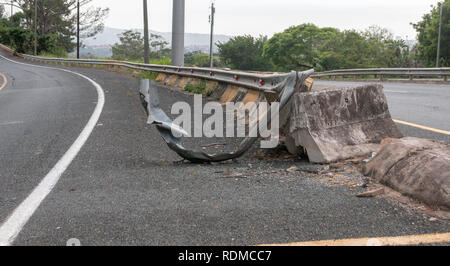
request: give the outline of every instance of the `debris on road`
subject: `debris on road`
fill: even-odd
[[[376,188],[378,189],[374,189],[357,194],[357,197],[374,197],[376,196],[383,195],[385,192],[384,188]]]
[[[232,179],[230,178],[245,178],[249,177],[241,173],[230,173],[232,174],[220,176],[220,178],[228,179],[228,178]]]
[[[292,173],[298,171],[298,168],[295,166],[291,166],[293,167],[288,168],[286,171],[290,173]]]
[[[374,158],[377,154],[376,152],[372,152],[371,156],[368,158],[364,160],[363,161],[363,162],[367,163]]]

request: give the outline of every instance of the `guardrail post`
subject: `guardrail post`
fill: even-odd
[[[409,80],[412,81],[413,79],[413,75],[409,75]]]
[[[448,80],[448,76],[444,75],[443,78],[443,79],[446,83]]]
[[[384,75],[380,75],[380,81],[383,81],[384,79]]]

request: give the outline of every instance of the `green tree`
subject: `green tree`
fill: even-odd
[[[200,51],[194,51],[185,54],[185,64],[188,66],[205,67],[209,67],[210,65],[210,55],[208,54],[203,53]],[[219,61],[217,56],[213,56],[214,64],[216,67],[220,66],[220,61]]]
[[[285,32],[275,34],[266,44],[264,48],[264,55],[269,58],[273,64],[277,67],[277,70],[283,71],[298,70],[315,67],[319,64],[321,48],[327,41],[334,40],[339,31],[334,28],[321,28],[309,23],[291,27],[284,31]],[[335,59],[330,59],[336,55],[329,54],[330,62]]]
[[[52,52],[56,51],[65,52],[69,52],[73,51],[75,47],[74,38],[76,35],[76,23],[77,15],[76,10],[77,0],[13,0],[13,5],[21,10],[11,18],[18,19],[16,27],[20,27],[24,31],[34,34],[35,12],[35,8],[34,4],[36,1],[37,13],[37,18],[38,48],[38,52]],[[81,36],[83,38],[91,37],[102,31],[104,27],[103,21],[109,12],[109,8],[103,8],[87,6],[94,0],[81,0],[80,26]],[[34,38],[25,40],[32,43]],[[26,46],[33,47],[33,44],[21,45]],[[51,40],[52,45],[45,45],[50,43]],[[54,49],[51,51],[46,49]],[[24,52],[31,52],[29,50]]]
[[[332,38],[323,41],[323,44],[318,49],[318,57],[317,64],[314,66],[317,71],[322,71],[340,69],[359,68],[368,67],[368,56],[366,39],[358,32],[354,30],[348,30],[341,32],[336,32]]]
[[[119,35],[120,43],[113,44],[112,51],[113,55],[113,59],[120,60],[142,60],[144,53],[144,41],[142,35],[138,31],[127,30]]]
[[[448,45],[450,42],[450,0],[441,1],[437,6],[431,6],[431,11],[423,16],[421,21],[412,24],[418,34],[418,43],[416,47],[418,51],[418,58],[426,67],[432,67],[436,65],[437,46],[438,38],[440,15],[440,11],[441,5],[443,5],[442,24],[441,35],[440,66],[446,67],[450,66],[450,46]]]
[[[271,70],[273,67],[269,60],[263,56],[264,46],[267,41],[267,36],[262,36],[255,38],[249,35],[244,35],[231,38],[228,42],[224,43],[218,43],[220,61],[225,65],[233,69],[246,70],[264,71]]]
[[[314,68],[318,71],[322,71],[338,69],[384,67],[405,67],[411,64],[409,49],[403,40],[394,40],[391,33],[387,30],[377,26],[373,26],[362,32],[354,30],[347,30],[343,31],[333,28],[320,28],[312,24],[304,24],[291,27],[281,33],[275,34],[266,44],[264,50],[264,55],[271,60],[277,70],[281,71],[300,70],[308,68]]]
[[[117,60],[125,60],[142,61],[144,54],[144,40],[142,34],[139,32],[131,30],[127,30],[120,34],[119,37],[120,42],[113,45],[112,50],[113,58]],[[170,50],[163,48],[168,44],[160,35],[154,34],[150,34],[150,45],[152,49],[151,53],[152,59],[162,59],[170,57]]]

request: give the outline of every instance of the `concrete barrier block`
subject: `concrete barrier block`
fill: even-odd
[[[382,85],[368,85],[352,88],[333,89],[313,92],[296,93],[293,98],[289,133],[298,147],[304,147],[307,151],[310,161],[318,163],[327,163],[366,155],[376,151],[380,142],[386,138],[401,138],[402,135],[392,120],[384,93]]]

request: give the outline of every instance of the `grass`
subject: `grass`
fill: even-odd
[[[41,53],[37,56],[41,57],[52,58],[69,58],[66,56],[61,56],[45,52],[43,52],[44,53]]]
[[[140,74],[140,78],[144,79],[155,80],[156,80],[156,79],[158,75],[158,73],[149,71],[142,71]]]
[[[169,58],[162,58],[160,59],[150,59],[150,64],[165,65],[171,65],[171,59]],[[144,63],[144,60],[135,60],[121,59],[118,61],[125,61],[133,63]]]
[[[206,91],[206,87],[207,83],[205,80],[203,80],[196,84],[192,84],[190,83],[185,86],[185,91],[190,92],[196,94],[200,94],[208,96],[208,97],[212,95],[213,91]]]
[[[190,83],[185,86],[184,89],[185,91],[190,92],[196,94],[200,94],[208,96],[208,97],[212,95],[213,93],[213,91],[207,91],[206,88],[206,80],[201,80],[199,83],[195,84]]]

